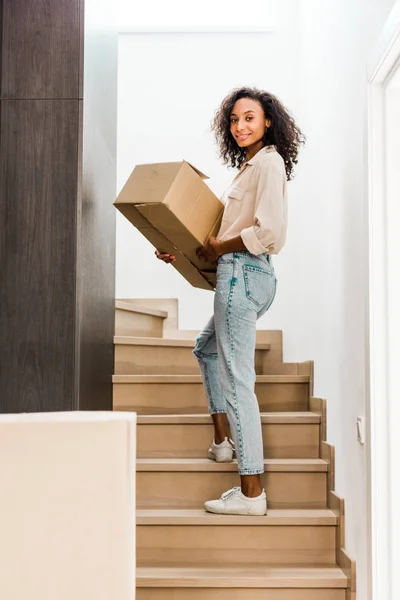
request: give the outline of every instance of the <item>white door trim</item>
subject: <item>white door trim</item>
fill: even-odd
[[[367,403],[369,428],[368,445],[368,505],[369,577],[368,594],[369,600],[395,600],[391,583],[395,575],[396,563],[391,556],[391,507],[390,449],[388,354],[388,316],[387,223],[386,164],[385,113],[385,88],[395,67],[400,59],[400,1],[397,1],[377,43],[368,66],[368,124],[369,220],[369,304],[367,328],[368,333],[367,340]]]

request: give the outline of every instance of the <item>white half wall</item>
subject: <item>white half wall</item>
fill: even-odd
[[[135,487],[136,415],[131,413],[69,412],[14,415],[0,415],[0,598],[7,600],[135,600]]]

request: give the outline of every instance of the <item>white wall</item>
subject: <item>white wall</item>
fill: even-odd
[[[366,415],[366,361],[365,350],[368,277],[366,134],[366,59],[392,7],[393,1],[369,2],[367,7],[363,1],[303,2],[302,41],[306,88],[310,109],[307,113],[308,148],[303,161],[303,193],[311,204],[314,222],[318,224],[314,250],[311,243],[300,250],[307,255],[313,287],[312,297],[308,298],[308,349],[315,358],[316,378],[316,394],[328,398],[328,440],[336,446],[336,490],[346,501],[346,548],[357,561],[358,598],[367,598],[367,496],[366,449],[356,441],[356,416]],[[306,331],[301,318],[296,323],[288,317],[286,328],[296,336],[298,350],[300,340],[306,338]],[[298,227],[306,226],[311,211],[306,211]],[[316,172],[316,179],[312,183],[312,174]]]
[[[366,449],[356,442],[355,416],[365,415],[365,335],[367,286],[366,89],[366,59],[393,4],[391,0],[341,0],[280,1],[276,32],[260,35],[123,35],[120,40],[118,154],[118,185],[120,189],[135,163],[187,159],[211,176],[210,187],[219,194],[232,176],[218,161],[209,127],[213,112],[224,95],[233,87],[244,84],[256,85],[272,91],[291,109],[309,141],[301,156],[296,180],[289,184],[290,204],[288,241],[286,247],[275,260],[279,286],[274,305],[259,323],[259,327],[284,330],[285,361],[315,359],[315,394],[328,399],[328,441],[336,446],[336,489],[346,500],[346,546],[358,564],[358,598],[366,598],[367,562],[366,543]],[[157,263],[150,245],[135,232],[131,225],[119,217],[117,225],[117,297],[179,297],[181,328],[199,329],[212,311],[212,293],[193,289],[170,267]]]
[[[311,316],[309,342],[312,353],[316,358],[316,393],[328,398],[328,440],[336,446],[336,490],[346,499],[346,546],[351,556],[357,560],[357,598],[367,598],[367,463],[366,449],[356,441],[355,417],[366,415],[366,361],[365,350],[368,285],[367,192],[366,61],[394,2],[369,2],[367,7],[362,0],[318,3],[311,1],[303,2],[302,43],[310,110],[307,117],[310,141],[304,162],[304,174],[310,172],[304,191],[311,190],[314,207],[321,203],[316,211],[319,227],[317,252],[322,254],[319,260],[310,258],[315,289],[310,305]],[[313,190],[310,186],[311,174],[316,168],[321,171]],[[306,334],[298,329],[297,340]]]

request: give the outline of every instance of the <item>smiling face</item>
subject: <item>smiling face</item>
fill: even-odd
[[[265,129],[271,125],[270,120],[266,119],[261,104],[257,101],[246,97],[236,101],[233,107],[230,118],[230,130],[232,135],[236,142],[241,148],[245,148],[248,158],[254,155],[263,145],[262,139],[265,133]]]

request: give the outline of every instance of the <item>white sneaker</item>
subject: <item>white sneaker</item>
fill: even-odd
[[[259,497],[249,498],[243,495],[240,487],[235,487],[223,494],[219,500],[206,501],[204,505],[207,512],[221,514],[241,515],[258,516],[263,516],[267,514],[267,501],[264,489]]]
[[[217,462],[232,462],[234,450],[235,450],[233,441],[225,437],[224,441],[220,444],[215,444],[215,440],[213,440],[212,444],[208,451],[208,458]]]

